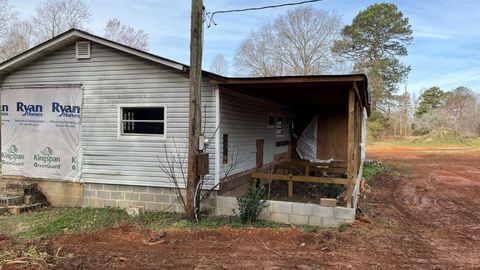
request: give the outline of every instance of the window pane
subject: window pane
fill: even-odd
[[[127,107],[123,108],[123,120],[164,120],[164,108],[162,107]]]
[[[158,134],[163,135],[164,133],[164,123],[141,122],[123,122],[123,133],[128,134]]]

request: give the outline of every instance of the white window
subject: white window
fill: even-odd
[[[277,136],[283,136],[284,134],[284,117],[281,115],[276,115],[275,127],[275,131]]]
[[[127,136],[141,136],[164,137],[166,133],[166,106],[160,106],[134,105],[129,105],[127,106],[120,106],[120,136],[124,137]]]

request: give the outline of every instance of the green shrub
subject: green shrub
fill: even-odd
[[[247,192],[244,196],[237,198],[237,201],[239,210],[237,214],[239,218],[242,222],[246,222],[250,223],[256,221],[260,213],[267,205],[265,198],[266,191],[264,187],[257,188],[257,187],[253,185],[249,187]]]
[[[363,168],[363,177],[368,181],[372,180],[375,175],[380,172],[383,171],[384,168],[378,165],[380,164],[373,162],[368,162],[368,161],[364,163]]]

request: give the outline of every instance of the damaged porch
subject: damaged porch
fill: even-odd
[[[243,105],[242,99],[251,99],[253,103],[263,101],[278,104],[286,109],[278,119],[275,112],[261,111],[254,116],[247,108],[237,108],[236,111],[245,113],[235,113],[235,119],[242,118],[242,122],[252,123],[252,128],[258,119],[264,119],[266,130],[256,129],[245,138],[230,132],[227,136],[229,141],[242,141],[243,145],[232,145],[235,147],[248,146],[255,161],[253,166],[221,179],[219,194],[234,196],[240,196],[247,185],[254,183],[265,186],[268,191],[268,197],[271,207],[265,210],[267,214],[264,218],[280,222],[319,225],[353,221],[358,197],[364,154],[365,121],[369,111],[369,102],[366,77],[362,75],[330,75],[324,76],[256,78],[231,78],[217,82],[220,93],[229,103],[233,99],[239,107]],[[321,195],[321,200],[298,200],[306,186],[310,186],[330,188],[336,190],[328,195]],[[339,219],[335,219],[335,211],[325,210],[323,214],[318,214],[325,220],[329,218],[328,212],[335,222],[319,222],[314,212],[305,209],[315,209],[319,207],[336,208],[349,214]],[[282,196],[272,196],[272,187],[281,185],[286,186]],[[295,217],[299,213],[306,213],[306,219]],[[224,150],[233,146],[223,143]],[[278,204],[283,205],[286,209],[280,210]],[[225,131],[221,125],[221,133],[225,135]],[[273,131],[273,142],[270,136]],[[283,217],[275,220],[275,216]],[[274,126],[269,132],[268,127]],[[321,203],[323,199],[327,204]]]

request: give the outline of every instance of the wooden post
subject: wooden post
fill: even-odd
[[[354,89],[350,89],[349,91],[348,114],[347,141],[348,139],[347,158],[347,207],[352,207],[352,202],[353,180],[353,169],[354,171],[353,162],[354,140],[354,128],[355,96]]]
[[[264,141],[263,139],[260,139],[256,140],[256,165],[257,169],[261,169],[263,166],[263,162],[264,156],[263,152],[264,146]]]
[[[202,54],[203,18],[203,0],[192,0],[191,19],[190,61],[190,72],[189,76],[190,80],[189,103],[189,134],[188,157],[188,164],[186,204],[186,215],[188,219],[194,219],[195,215],[194,203],[196,186],[199,180],[197,161],[197,156],[199,149],[199,139],[202,131],[201,126],[201,106]]]
[[[293,197],[293,183],[292,181],[288,181],[288,196],[289,198]]]
[[[353,130],[355,131],[354,135],[353,154],[354,156],[353,160],[354,167],[352,180],[353,178],[353,186],[355,183],[355,181],[359,171],[359,164],[360,160],[359,155],[360,154],[359,149],[360,134],[359,132],[360,128],[359,123],[360,123],[359,116],[359,103],[355,103],[355,118],[354,116],[355,121],[354,125],[355,129]]]

